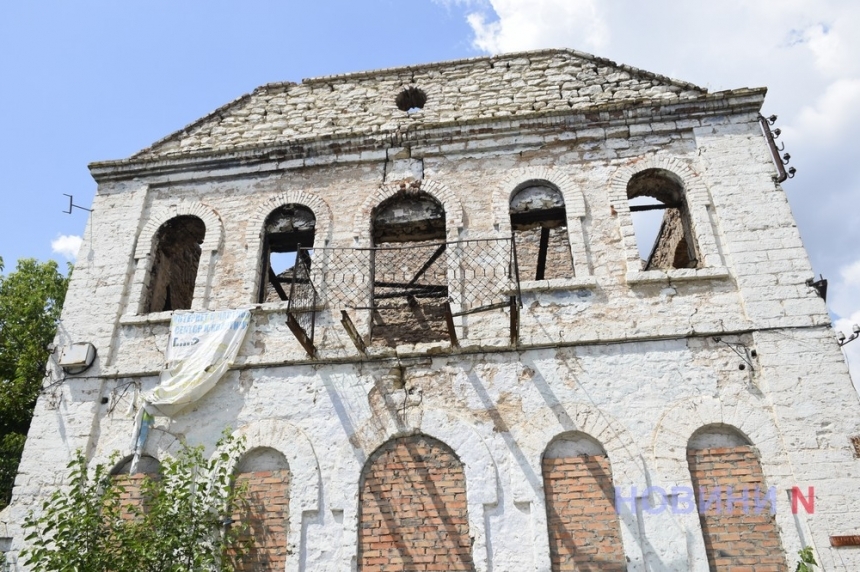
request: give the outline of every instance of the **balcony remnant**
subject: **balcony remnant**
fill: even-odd
[[[511,343],[516,346],[520,303],[519,280],[512,238],[496,238],[442,242],[427,241],[397,244],[390,243],[368,248],[320,248],[315,251],[312,272],[309,256],[297,255],[289,296],[288,325],[310,357],[317,357],[314,342],[315,316],[320,311],[340,311],[340,321],[359,352],[366,355],[368,346],[387,347],[448,339],[452,348],[459,347],[460,339],[468,337],[462,317],[495,310],[507,310],[511,315]]]

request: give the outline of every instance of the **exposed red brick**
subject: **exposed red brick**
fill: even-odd
[[[287,533],[288,527],[290,474],[288,469],[240,473],[237,477],[237,486],[247,485],[246,505],[234,511],[233,519],[249,526],[244,534],[254,538],[253,548],[237,560],[236,569],[241,572],[280,571],[285,570],[287,555]]]
[[[707,554],[711,570],[726,571],[754,570],[758,572],[785,572],[787,568],[774,517],[771,513],[769,504],[762,510],[756,512],[755,497],[757,487],[762,501],[767,491],[758,459],[751,446],[738,446],[692,450],[688,450],[687,457],[697,501]],[[734,502],[731,511],[727,510],[728,490],[731,486],[735,499],[739,498],[744,489],[748,491],[749,503]],[[703,505],[711,501],[707,511],[702,512]]]
[[[424,571],[473,571],[466,498],[465,477],[461,463],[446,445],[425,435],[393,439],[381,447],[370,457],[363,470],[360,498],[359,539],[359,559],[361,572]]]
[[[147,474],[139,473],[134,475],[124,474],[113,475],[112,477],[116,484],[123,488],[123,492],[120,496],[121,509],[121,517],[128,520],[134,516],[129,508],[145,506],[145,500],[142,493],[143,482],[147,479],[158,479],[158,474]]]
[[[608,458],[604,456],[582,456],[543,459],[543,472],[546,500],[552,572],[584,570],[597,571],[623,572],[627,570],[627,562],[624,553],[618,518],[615,509],[615,496]]]

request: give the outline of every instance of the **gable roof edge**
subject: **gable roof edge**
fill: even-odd
[[[688,89],[694,89],[707,93],[708,89],[695,84],[624,64],[618,63],[612,60],[570,48],[545,48],[543,49],[503,53],[486,56],[480,56],[420,64],[383,68],[308,78],[302,79],[301,83],[309,85],[337,80],[370,77],[408,70],[423,70],[439,68],[467,63],[475,63],[483,61],[495,61],[527,57],[539,55],[566,54],[600,64],[615,67],[628,72],[663,81]],[[292,82],[273,82],[263,87],[278,87],[288,85]]]
[[[457,59],[438,62],[361,71],[302,79],[301,85],[314,85],[334,81],[340,81],[348,79],[367,78],[404,71],[436,69],[466,63],[490,62],[557,54],[564,54],[590,61],[596,64],[614,67],[632,74],[671,84],[685,89],[698,91],[708,95],[708,89],[694,84],[624,64],[620,64],[611,60],[569,48],[548,48],[543,49]],[[290,81],[266,83],[218,108],[132,154],[129,159],[141,157],[154,152],[158,147],[175,140],[190,132],[195,128],[207,122],[213,118],[250,99],[257,94],[273,89],[281,89],[300,84]]]
[[[133,159],[144,155],[151,152],[163,144],[178,138],[184,134],[188,133],[196,127],[208,121],[212,118],[248,100],[256,94],[267,89],[270,84],[258,87],[251,92],[242,95],[188,124],[180,129],[173,132],[131,155],[128,159]],[[293,82],[282,82],[283,86],[293,85],[297,85]]]

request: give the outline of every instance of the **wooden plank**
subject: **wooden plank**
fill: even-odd
[[[543,280],[545,275],[545,271],[548,247],[550,229],[542,226],[541,231],[538,256],[535,280]]]
[[[456,330],[451,309],[449,301],[444,304],[445,318],[449,336],[450,343],[453,348],[459,348],[459,342],[457,337]]]
[[[293,316],[292,314],[287,314],[287,324],[290,329],[299,342],[311,358],[315,358],[316,354],[316,350],[311,339],[305,333],[301,326]]]
[[[285,301],[289,299],[282,287],[279,279],[270,266],[269,265],[268,272],[269,276],[269,280],[281,299]]]
[[[518,345],[519,321],[519,305],[516,297],[512,296],[510,299],[510,340],[511,344],[515,349]]]
[[[366,355],[366,347],[357,329],[351,319],[346,310],[341,310],[342,317],[341,322],[357,349],[361,354]]]
[[[441,255],[445,252],[447,244],[446,243],[442,243],[425,263],[418,271],[415,275],[406,286],[411,286],[415,284],[420,278]]]

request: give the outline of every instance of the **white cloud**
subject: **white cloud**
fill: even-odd
[[[59,237],[51,241],[51,248],[54,253],[63,255],[67,260],[75,260],[81,245],[83,239],[79,236],[73,235],[60,235]]]
[[[851,264],[843,267],[840,270],[840,276],[842,281],[856,287],[860,287],[860,259]]]
[[[860,339],[856,339],[846,344],[842,348],[848,362],[849,369],[852,380],[856,389],[860,394]],[[834,325],[835,331],[844,333],[847,337],[851,335],[855,324],[860,324],[860,310],[847,318],[837,320]]]
[[[828,85],[823,93],[816,101],[814,105],[806,106],[801,110],[793,128],[789,128],[787,133],[795,135],[799,138],[811,138],[806,143],[812,143],[831,148],[847,141],[843,140],[854,135],[860,126],[860,78],[844,78],[836,80]]]
[[[852,323],[860,323],[860,175],[856,175],[857,152],[851,136],[860,131],[860,11],[858,0],[726,0],[708,3],[667,0],[615,0],[607,3],[596,0],[433,0],[461,11],[473,31],[472,43],[480,52],[495,53],[553,47],[570,47],[648,70],[705,86],[712,90],[765,86],[770,89],[763,109],[765,116],[777,112],[785,150],[792,155],[791,165],[798,168],[797,176],[784,184],[815,271],[831,279],[828,300],[842,330],[850,333]],[[860,339],[845,347],[855,378],[860,386]]]
[[[843,266],[839,269],[838,277],[829,287],[830,292],[828,296],[831,308],[836,315],[845,319],[854,319],[860,324],[860,319],[853,318],[860,313],[860,258],[851,263]]]
[[[576,39],[575,45],[586,50],[598,50],[606,45],[609,39],[609,30],[596,0],[489,0],[480,3],[474,2],[458,2],[471,7],[478,7],[477,11],[470,12],[466,18],[475,35],[473,43],[479,50],[489,53],[507,52],[552,47],[563,47],[573,45],[571,40]],[[490,19],[489,7],[497,19]]]

